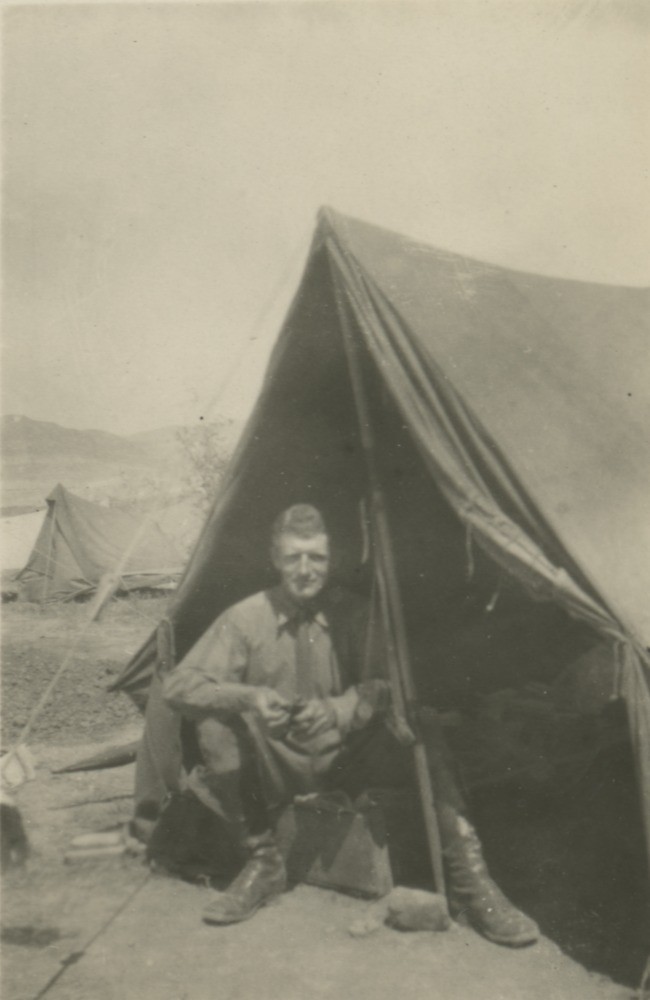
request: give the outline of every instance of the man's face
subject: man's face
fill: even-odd
[[[298,602],[305,602],[313,599],[321,592],[328,578],[330,560],[329,553],[329,541],[327,535],[320,534],[306,538],[284,532],[278,538],[274,548],[273,562],[280,574],[282,583],[291,597]]]

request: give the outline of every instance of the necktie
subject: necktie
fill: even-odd
[[[298,619],[296,631],[296,679],[297,693],[299,697],[307,700],[314,697],[315,689],[313,670],[312,639],[310,633],[312,619],[305,614]]]

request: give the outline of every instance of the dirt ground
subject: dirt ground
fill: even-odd
[[[211,890],[150,873],[142,857],[122,857],[71,865],[62,860],[73,835],[122,827],[129,817],[134,765],[103,771],[55,774],[56,769],[106,746],[129,742],[141,729],[140,717],[125,698],[105,694],[106,684],[142,642],[164,609],[164,600],[131,599],[113,603],[103,621],[87,629],[67,672],[29,742],[37,762],[36,778],[16,794],[33,851],[26,867],[8,872],[3,878],[2,937],[3,945],[2,1000],[215,1000],[281,1000],[304,1000],[309,997],[385,1000],[389,998],[461,1000],[477,996],[488,1000],[633,1000],[634,990],[587,969],[546,938],[533,948],[515,951],[491,945],[466,928],[456,927],[450,933],[401,933],[382,927],[364,937],[351,936],[350,926],[378,911],[380,905],[301,885],[242,926],[218,929],[201,924],[200,912]],[[3,609],[3,746],[10,744],[48,680],[84,624],[88,611],[82,604],[46,610],[13,603]],[[498,822],[484,806],[481,822],[496,829]],[[494,864],[504,861],[493,851]]]

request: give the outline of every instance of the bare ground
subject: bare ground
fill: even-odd
[[[55,776],[53,770],[107,744],[126,742],[140,731],[139,717],[126,700],[105,694],[106,683],[144,639],[163,608],[162,602],[133,600],[114,603],[104,621],[88,631],[30,743],[38,762],[36,779],[19,790],[17,798],[33,849],[27,868],[6,874],[3,887],[3,1000],[193,1000],[302,1000],[313,997],[370,1000],[437,998],[441,1000],[593,1000],[631,1000],[634,991],[586,970],[546,938],[535,947],[515,952],[489,944],[468,929],[457,927],[452,932],[401,934],[383,927],[364,937],[351,937],[349,927],[381,906],[302,885],[244,925],[218,929],[201,924],[200,912],[211,890],[150,874],[142,858],[130,857],[66,866],[62,857],[72,836],[118,827],[128,819],[134,767]],[[12,604],[4,611],[4,744],[8,744],[86,619],[84,606],[45,610]]]

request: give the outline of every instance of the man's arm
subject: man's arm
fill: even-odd
[[[170,706],[186,716],[192,717],[215,711],[237,714],[253,710],[270,731],[281,729],[289,719],[288,706],[283,698],[272,689],[245,683],[249,656],[247,639],[236,620],[236,613],[231,608],[220,616],[191,649],[181,662],[163,681],[163,697]]]
[[[163,697],[170,706],[183,713],[211,710],[244,711],[249,689],[245,683],[248,654],[245,638],[233,619],[232,611],[225,611],[206,631],[185,656],[181,662],[163,681]]]

